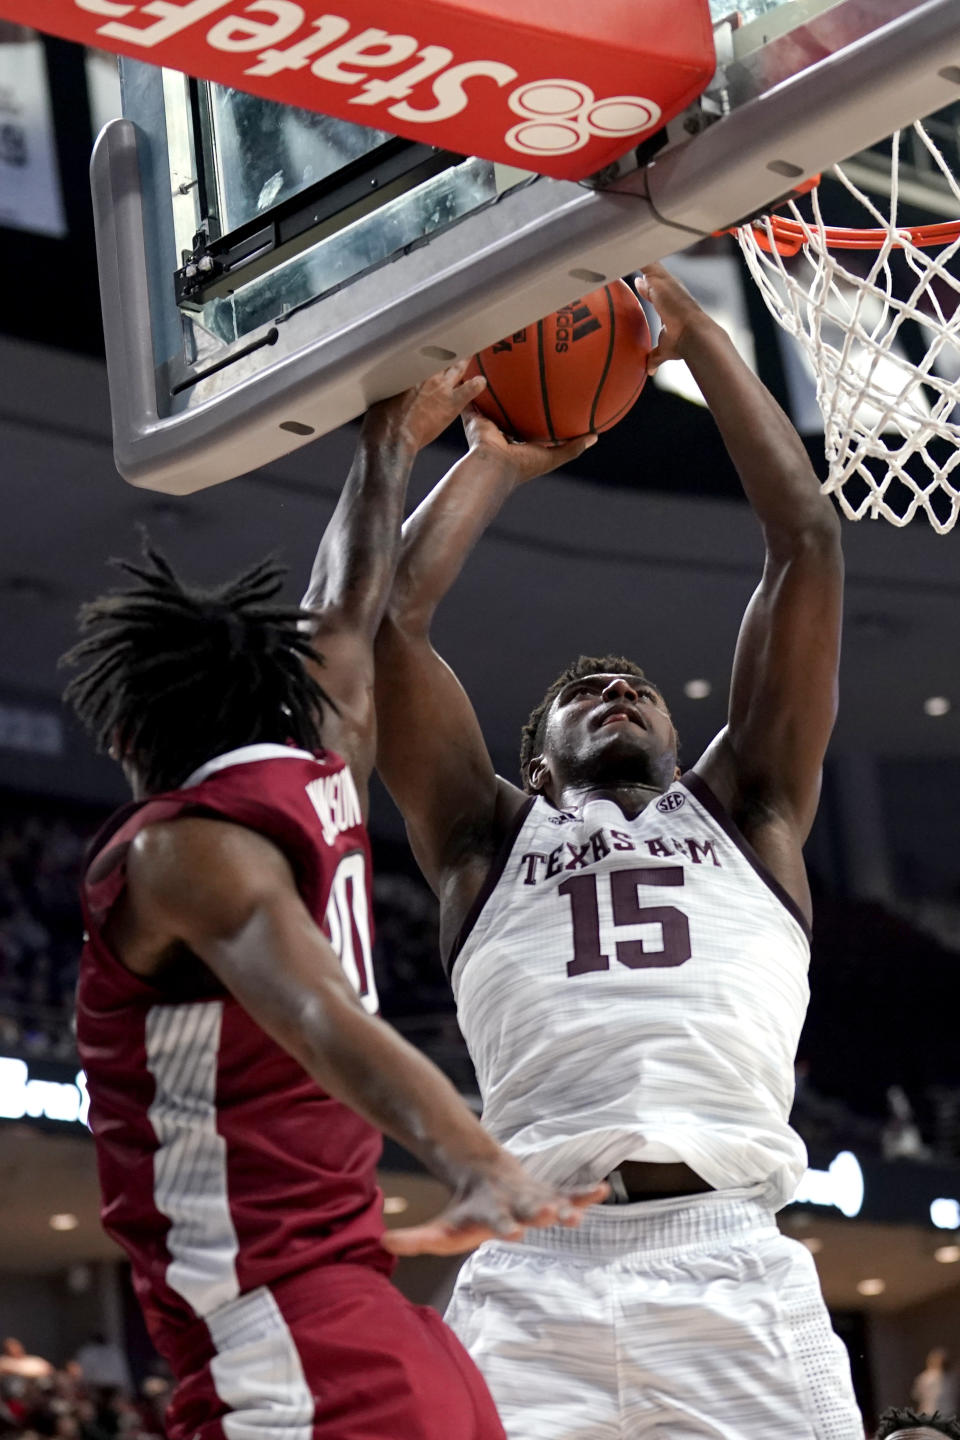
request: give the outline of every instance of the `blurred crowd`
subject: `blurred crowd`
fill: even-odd
[[[82,857],[93,823],[88,817],[29,810],[10,799],[0,823],[0,1052],[67,1060],[73,1058],[72,1005],[82,933],[76,885]]]
[[[145,1380],[136,1397],[131,1390],[126,1362],[116,1346],[111,1345],[101,1336],[93,1337],[59,1370],[43,1357],[28,1353],[19,1338],[7,1337],[0,1348],[0,1437],[22,1440],[41,1440],[44,1436],[62,1440],[164,1440],[163,1416],[169,1399],[169,1381],[158,1375]]]

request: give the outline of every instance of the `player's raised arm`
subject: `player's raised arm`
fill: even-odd
[[[383,1021],[365,1011],[338,958],[301,898],[288,860],[270,840],[245,827],[213,818],[184,818],[147,827],[132,842],[126,863],[133,928],[152,939],[143,961],[128,952],[129,967],[150,977],[171,946],[184,945],[202,960],[271,1038],[288,1051],[324,1090],[410,1150],[455,1193],[442,1217],[391,1242],[398,1251],[456,1253],[493,1236],[517,1238],[526,1225],[577,1224],[581,1208],[603,1198],[607,1187],[594,1185],[567,1195],[537,1181],[490,1137],[442,1073]]]
[[[394,587],[376,641],[376,692],[379,735],[377,766],[405,819],[413,850],[429,883],[439,894],[449,873],[477,858],[478,883],[486,869],[500,823],[507,824],[524,798],[518,789],[497,779],[474,710],[459,681],[433,647],[429,634],[436,608],[455,581],[472,549],[511,493],[524,481],[549,471],[582,453],[593,437],[556,447],[509,443],[494,424],[471,409],[465,419],[470,448],[406,522]]]
[[[320,680],[341,713],[328,719],[329,746],[348,757],[362,787],[373,765],[375,743],[372,645],[392,583],[397,556],[407,482],[416,454],[452,423],[484,384],[477,379],[463,380],[464,362],[442,371],[417,388],[372,406],[363,421],[352,466],[317,552],[303,605],[318,614],[315,647],[324,660]]]
[[[764,535],[766,554],[762,579],[746,610],[737,645],[732,676],[728,726],[697,766],[735,816],[774,817],[786,825],[791,839],[802,844],[810,829],[818,802],[822,762],[836,714],[842,604],[843,570],[839,520],[830,501],[824,495],[798,434],[777,403],[738,355],[729,337],[662,266],[650,265],[637,283],[640,293],[652,301],[665,325],[650,361],[652,370],[666,359],[683,358],[695,378],[714,417]]]

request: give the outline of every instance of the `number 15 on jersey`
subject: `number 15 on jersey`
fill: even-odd
[[[684,886],[685,874],[682,866],[630,867],[605,873],[571,877],[558,886],[558,894],[569,899],[572,920],[574,957],[567,965],[567,975],[573,977],[590,972],[610,970],[612,958],[630,969],[679,966],[692,957],[688,917],[675,906],[644,905],[641,898],[643,886]],[[599,891],[601,885],[608,886],[612,926],[604,926],[601,934]],[[628,928],[643,927],[645,934],[617,937]]]

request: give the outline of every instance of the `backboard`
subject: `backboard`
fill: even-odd
[[[242,474],[355,417],[374,400],[417,382],[447,360],[471,353],[603,282],[688,246],[767,206],[805,177],[883,140],[893,129],[960,99],[960,9],[953,0],[741,0],[737,17],[723,0],[711,0],[719,64],[705,95],[663,131],[586,183],[554,180],[277,104],[129,60],[121,61],[125,118],[106,127],[95,150],[92,172],[118,469],[132,483],[182,494]],[[573,95],[564,100],[575,123],[587,100]]]

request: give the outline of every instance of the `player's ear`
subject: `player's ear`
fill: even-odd
[[[532,758],[528,767],[528,780],[529,788],[536,794],[542,793],[549,775],[549,768],[544,756],[542,754]]]

